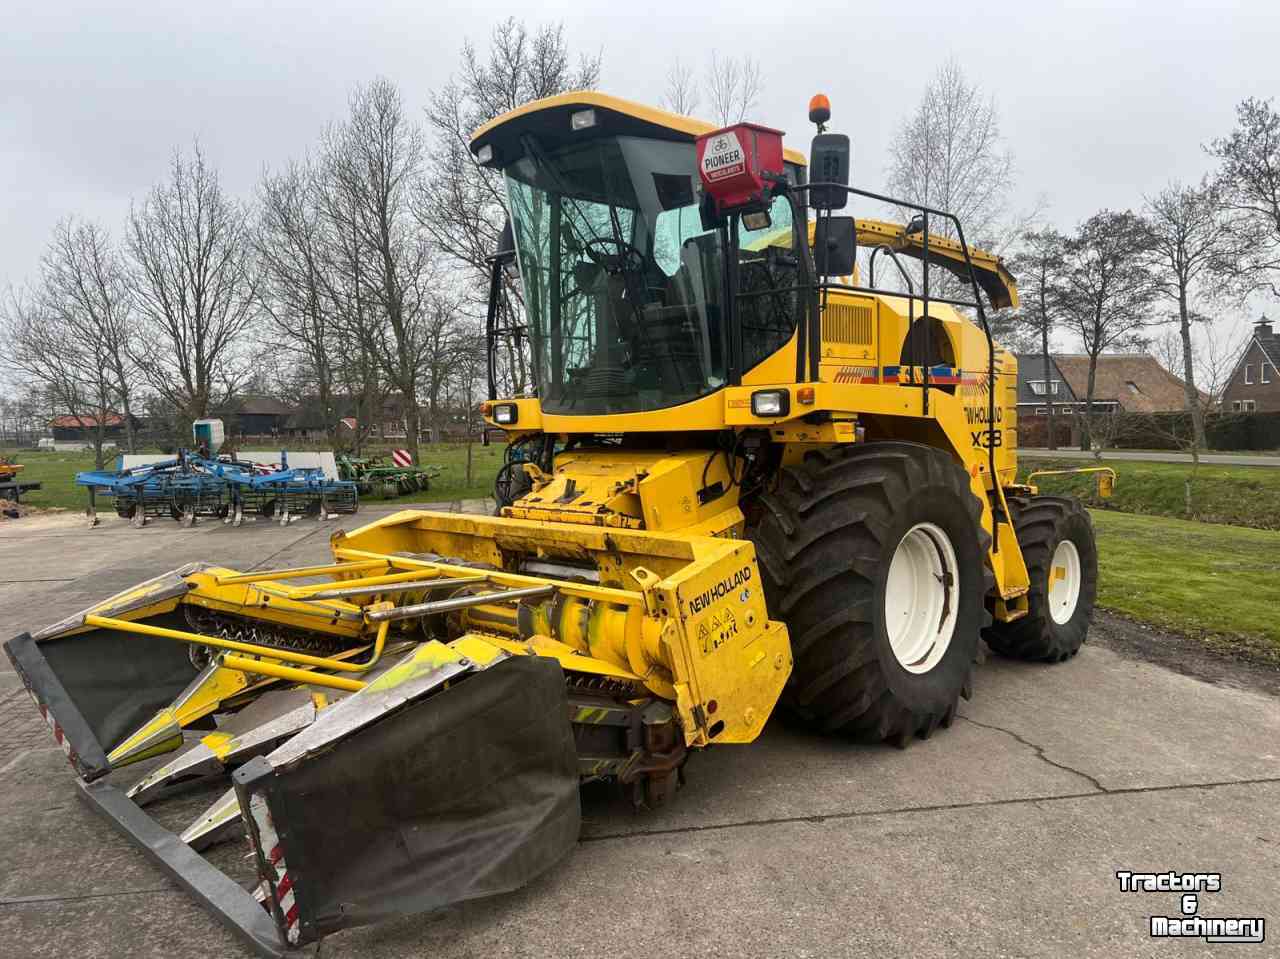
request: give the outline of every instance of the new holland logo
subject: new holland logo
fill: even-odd
[[[752,576],[751,569],[748,565],[742,568],[733,575],[722,580],[689,601],[690,612],[695,614],[705,609],[714,602],[732,594],[734,590],[750,581]]]

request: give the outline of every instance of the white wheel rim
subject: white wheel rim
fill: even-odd
[[[1055,623],[1064,624],[1070,621],[1078,605],[1081,583],[1081,565],[1078,550],[1072,541],[1063,539],[1057,546],[1053,555],[1048,573],[1048,599],[1050,615]]]
[[[896,547],[887,575],[884,606],[886,628],[891,648],[898,661],[909,673],[921,674],[929,672],[944,656],[954,635],[959,601],[959,575],[955,551],[946,532],[932,523],[920,523],[909,529]]]

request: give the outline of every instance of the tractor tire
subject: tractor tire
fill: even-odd
[[[763,497],[760,521],[752,531],[770,617],[783,620],[789,628],[794,666],[783,701],[805,724],[862,741],[888,741],[905,748],[914,736],[927,739],[939,726],[950,727],[960,696],[971,697],[972,671],[981,630],[989,621],[984,599],[994,580],[985,560],[990,539],[981,526],[981,504],[971,491],[968,474],[945,452],[911,442],[875,442],[856,447],[814,451],[800,465],[783,469],[776,491]]]
[[[1009,499],[1013,523],[1030,578],[1029,610],[1026,616],[1008,623],[996,622],[983,635],[992,650],[1009,658],[1047,662],[1061,662],[1075,656],[1086,639],[1096,597],[1097,581],[1097,550],[1091,518],[1077,499],[1039,495]]]

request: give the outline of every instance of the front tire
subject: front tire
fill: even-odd
[[[984,636],[990,648],[1003,656],[1031,661],[1062,662],[1076,655],[1086,638],[1096,598],[1097,580],[1097,549],[1091,518],[1078,499],[1040,495],[1009,500],[1016,534],[1029,574],[1028,614],[1009,623],[994,623]]]
[[[968,475],[946,452],[901,441],[811,452],[801,465],[784,469],[776,491],[763,498],[763,516],[753,532],[770,615],[788,624],[795,666],[788,686],[787,703],[808,724],[865,741],[888,740],[905,747],[914,735],[927,738],[939,726],[950,726],[959,697],[971,694],[971,673],[980,632],[987,621],[984,598],[991,581],[985,558],[989,539],[980,526],[981,504],[971,492]]]

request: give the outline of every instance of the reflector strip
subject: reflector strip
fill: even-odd
[[[66,737],[61,727],[45,704],[43,704],[30,687],[26,687],[28,692],[44,720],[51,730],[56,741],[74,768],[78,758],[69,741]]]
[[[250,796],[249,807],[256,827],[261,848],[271,851],[265,856],[273,874],[264,879],[269,885],[272,898],[283,921],[285,936],[290,945],[298,944],[300,933],[298,908],[293,891],[293,882],[288,873],[282,848],[266,800],[260,792]]]

